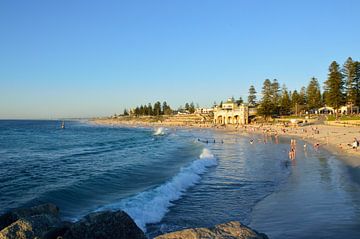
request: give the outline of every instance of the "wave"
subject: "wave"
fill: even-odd
[[[157,136],[164,135],[165,135],[165,132],[163,127],[158,127],[160,128],[157,128],[153,135]]]
[[[116,209],[120,208],[129,214],[134,220],[137,225],[144,231],[146,231],[146,224],[160,222],[171,206],[173,201],[180,199],[187,189],[200,181],[202,174],[206,172],[208,167],[215,166],[217,165],[217,161],[213,154],[206,148],[204,148],[199,158],[192,162],[189,166],[181,168],[180,172],[169,181],[151,190],[143,192],[132,197],[123,200],[117,204],[113,204],[107,207],[109,209]]]

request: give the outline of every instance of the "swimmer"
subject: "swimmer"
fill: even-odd
[[[289,158],[292,160],[294,160],[296,155],[295,149],[293,147],[289,152]]]

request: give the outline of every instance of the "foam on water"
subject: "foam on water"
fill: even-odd
[[[116,209],[120,208],[129,214],[143,231],[146,231],[146,224],[160,222],[161,220],[168,211],[170,206],[172,206],[172,201],[180,199],[187,189],[200,181],[202,174],[206,172],[208,167],[215,166],[217,165],[217,161],[213,154],[208,149],[204,148],[199,158],[192,162],[189,166],[182,168],[178,174],[174,176],[171,180],[163,184],[152,190],[143,192],[130,198],[125,199],[118,203],[107,207],[111,209]]]
[[[165,133],[164,128],[162,127],[158,127],[160,128],[157,128],[153,135],[158,136],[166,134]]]

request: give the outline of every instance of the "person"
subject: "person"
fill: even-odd
[[[291,148],[291,150],[289,152],[289,158],[292,160],[294,160],[296,155],[295,148]]]
[[[359,145],[359,141],[355,138],[354,139],[352,146],[353,149],[357,149]]]

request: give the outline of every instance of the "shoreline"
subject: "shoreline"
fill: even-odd
[[[360,127],[352,126],[346,126],[348,127],[334,125],[316,124],[303,126],[289,127],[285,127],[281,125],[268,124],[250,125],[241,126],[239,127],[231,125],[225,126],[215,126],[211,124],[175,124],[160,122],[146,122],[133,120],[131,121],[124,121],[113,119],[90,119],[88,122],[92,124],[105,126],[107,125],[129,127],[164,127],[173,128],[196,129],[205,129],[230,133],[245,134],[251,138],[251,134],[273,136],[277,137],[277,136],[300,139],[311,145],[312,148],[314,144],[316,144],[335,155],[340,156],[340,159],[350,166],[355,167],[360,167],[360,146],[358,149],[354,149],[348,144],[352,144],[355,136],[359,141],[360,137]]]

